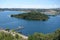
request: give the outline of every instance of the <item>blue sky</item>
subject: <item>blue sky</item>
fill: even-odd
[[[0,0],[0,8],[60,8],[60,0]]]

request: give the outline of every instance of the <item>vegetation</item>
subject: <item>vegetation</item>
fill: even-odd
[[[11,33],[9,33],[1,31],[0,34],[0,40],[24,40],[22,37],[17,34],[16,33],[14,37]]]
[[[22,19],[33,20],[44,20],[42,21],[48,20],[49,17],[46,15],[42,13],[34,11],[32,11],[30,12],[21,14],[11,15],[11,17],[22,18]]]
[[[29,40],[60,40],[60,29],[58,30],[53,33],[48,34],[36,33],[34,35],[30,35],[28,39]]]
[[[28,40],[60,40],[60,29],[59,29],[53,33],[48,34],[36,33],[32,35],[28,36]],[[6,32],[0,31],[0,40],[27,40],[23,38],[17,34],[13,35],[9,32]]]
[[[10,30],[11,29],[7,28],[4,30],[9,32]]]

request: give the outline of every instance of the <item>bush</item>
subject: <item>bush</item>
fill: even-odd
[[[53,33],[48,34],[36,33],[32,35],[29,36],[28,40],[60,40],[60,29],[58,30]]]

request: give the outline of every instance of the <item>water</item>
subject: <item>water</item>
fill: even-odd
[[[19,14],[20,12],[20,14],[24,12],[12,11],[3,11],[5,12],[0,12],[0,28],[6,28],[15,29],[19,27],[17,26],[23,26],[25,28],[23,30],[19,30],[23,33],[21,34],[27,35],[32,34],[36,32],[40,32],[38,33],[42,32],[40,33],[46,33],[44,34],[53,32],[57,29],[60,28],[60,15],[54,16],[50,16],[49,20],[45,21],[30,21],[22,19],[14,18],[15,17],[10,17],[11,14]]]

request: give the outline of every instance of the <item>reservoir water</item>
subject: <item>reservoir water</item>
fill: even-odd
[[[0,28],[6,28],[15,29],[19,27],[19,26],[23,26],[25,28],[21,30],[19,30],[23,33],[21,34],[27,35],[32,34],[36,32],[39,32],[40,34],[40,32],[45,34],[48,33],[54,32],[56,29],[60,28],[60,15],[54,16],[50,16],[50,18],[46,21],[31,21],[22,19],[14,18],[15,17],[10,17],[11,14],[17,14],[22,13],[24,12],[14,11],[1,11],[0,14]]]

